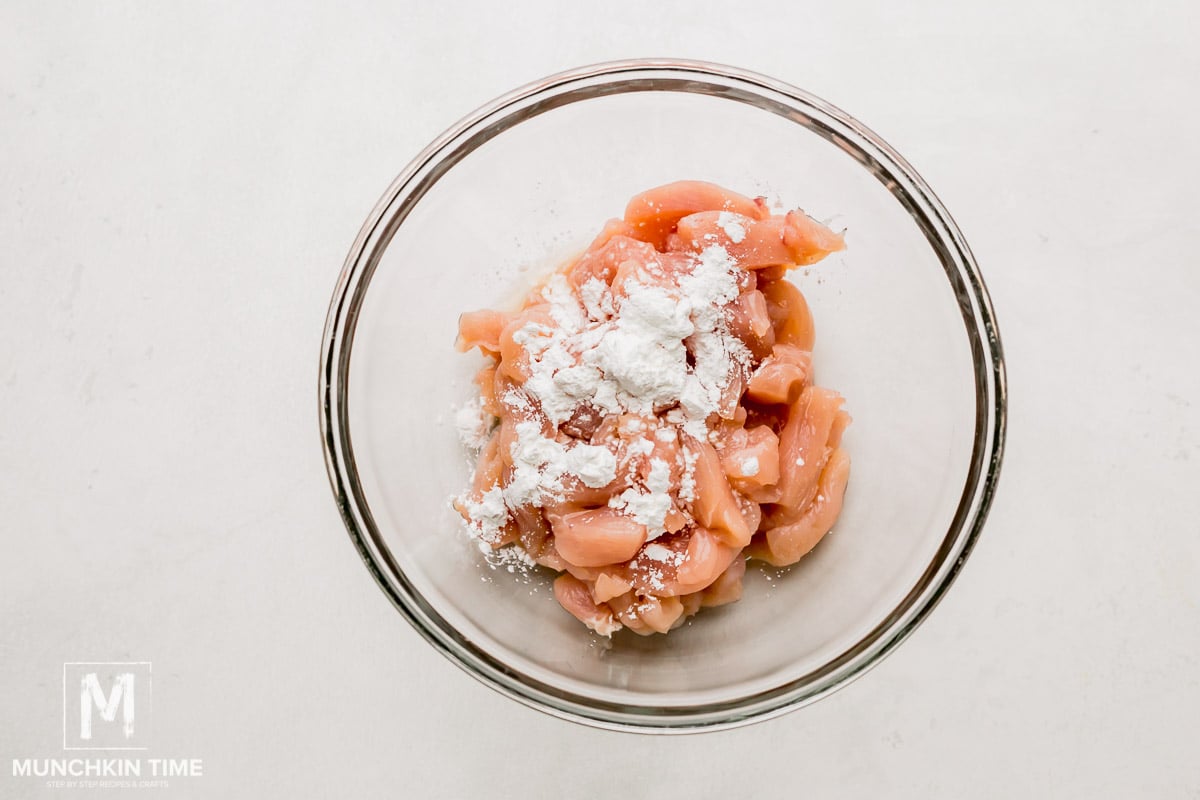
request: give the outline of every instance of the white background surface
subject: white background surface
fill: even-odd
[[[0,9],[0,516],[0,797],[56,794],[11,774],[11,758],[61,756],[61,662],[147,660],[155,663],[155,755],[203,757],[206,775],[163,792],[175,797],[1022,797],[1200,797],[1200,491],[1200,322],[1200,166],[1195,81],[1200,72],[1200,20],[1192,3],[798,3],[746,4],[539,3],[508,13],[497,4],[344,3],[332,8],[107,3],[5,3]],[[476,683],[426,646],[387,603],[350,547],[330,497],[317,437],[316,367],[323,316],[341,261],[366,213],[404,163],[444,127],[490,97],[550,72],[589,62],[649,54],[730,62],[800,85],[858,116],[904,153],[938,192],[971,241],[993,295],[1009,360],[1010,443],[995,510],[963,576],[925,625],[879,668],[831,698],[781,719],[727,733],[659,739],[583,729],[527,710]]]

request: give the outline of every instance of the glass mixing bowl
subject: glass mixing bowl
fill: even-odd
[[[552,76],[500,98],[457,123],[424,150],[391,185],[362,228],[342,269],[326,322],[320,372],[321,429],[332,487],[353,542],[385,594],[428,641],[470,674],[518,701],[564,718],[615,729],[682,731],[732,726],[794,709],[833,691],[870,668],[912,632],[954,580],[984,523],[998,476],[1004,440],[1005,384],[1000,341],[982,277],[955,223],[916,172],[880,138],[844,112],[802,91],[751,72],[705,63],[638,59],[589,67]],[[832,533],[797,566],[783,571],[750,567],[742,601],[702,613],[667,636],[642,638],[623,630],[611,642],[593,635],[554,602],[548,574],[521,575],[491,568],[469,540],[448,501],[467,484],[472,465],[457,439],[452,408],[470,397],[481,356],[457,354],[452,347],[460,311],[513,304],[534,280],[581,250],[638,190],[680,179],[701,179],[784,202],[847,232],[848,250],[791,275],[808,297],[816,323],[815,368],[822,384],[841,391],[854,421],[843,441],[853,462],[843,513]]]

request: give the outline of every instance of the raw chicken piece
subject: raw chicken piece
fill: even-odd
[[[705,607],[713,607],[735,602],[741,598],[743,589],[743,579],[746,569],[746,558],[739,557],[709,586],[700,593],[701,605]]]
[[[595,579],[592,589],[592,596],[597,604],[606,602],[631,590],[632,585],[622,577],[608,572],[603,572]]]
[[[696,520],[732,546],[743,547],[749,542],[752,532],[747,527],[715,450],[709,443],[691,439],[688,445],[689,449],[696,454],[695,475],[696,498],[693,502],[693,512]]]
[[[786,216],[772,216],[760,219],[727,212],[705,211],[678,220],[677,237],[670,243],[685,250],[698,252],[715,245],[725,249],[744,269],[753,270],[782,265],[806,266],[817,262],[832,252],[844,249],[842,237],[798,211],[789,212]]]
[[[550,313],[548,306],[538,305],[523,310],[514,316],[500,333],[498,343],[501,358],[499,369],[506,376],[519,383],[523,383],[530,377],[530,343],[541,339],[548,340],[557,325]]]
[[[778,437],[767,426],[758,426],[751,428],[746,428],[738,443],[725,447],[720,454],[721,464],[732,487],[739,492],[748,495],[766,487],[775,486],[780,478]]]
[[[615,620],[611,609],[603,605],[597,605],[592,599],[590,591],[585,583],[568,574],[560,575],[554,582],[553,587],[554,594],[560,605],[591,629],[600,635],[609,636],[622,626]]]
[[[680,181],[651,189],[636,196],[627,205],[623,219],[634,228],[636,236],[662,251],[666,246],[668,237],[682,218],[700,211],[723,210],[755,218],[764,212],[753,200],[710,183],[699,181]]]
[[[767,531],[761,545],[756,541],[750,552],[755,557],[777,566],[786,566],[795,563],[810,551],[831,528],[841,511],[850,465],[849,457],[839,448],[834,451],[820,477],[817,494],[808,508],[796,521]]]
[[[728,546],[718,537],[703,527],[696,527],[690,536],[684,562],[676,568],[674,584],[671,588],[672,594],[689,594],[704,589],[713,583],[721,573],[725,571],[738,556],[741,548]]]
[[[611,284],[621,264],[631,259],[645,263],[653,259],[657,253],[652,246],[626,235],[617,234],[602,242],[599,246],[593,245],[566,273],[569,284],[579,289],[593,279],[598,280],[606,286]]]
[[[751,376],[747,386],[747,396],[756,402],[776,404],[790,404],[796,400],[811,376],[811,354],[792,345],[776,344],[772,350],[772,355],[764,358]]]
[[[652,595],[640,595],[635,592],[630,592],[611,600],[609,604],[617,621],[636,633],[645,636],[655,633],[666,633],[683,617],[684,607],[677,597],[659,597]]]
[[[743,341],[755,359],[760,359],[770,354],[775,341],[774,332],[765,296],[756,289],[751,289],[740,294],[730,307],[729,331]]]
[[[808,387],[790,408],[787,423],[780,435],[779,455],[780,463],[780,475],[779,486],[781,495],[778,504],[786,509],[799,510],[807,506],[816,492],[817,480],[828,456],[826,448],[836,415],[843,401],[842,397],[835,392],[819,387]]]
[[[613,508],[605,507],[565,514],[559,522],[553,523],[555,546],[561,556],[573,564],[585,567],[598,567],[625,562],[631,559],[645,543],[647,534],[646,527]]]
[[[793,345],[803,350],[812,351],[815,339],[815,330],[810,310],[803,295],[797,287],[786,279],[765,282],[760,288],[767,301],[769,314],[774,324],[776,343]]]
[[[477,346],[484,355],[500,355],[499,339],[501,332],[508,324],[512,315],[502,312],[487,310],[462,313],[459,319],[459,333],[455,346],[461,353]]]

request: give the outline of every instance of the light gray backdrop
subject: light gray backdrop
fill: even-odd
[[[1200,796],[1200,535],[1200,370],[1200,212],[1197,14],[1193,3],[947,3],[527,3],[519,13],[499,3],[179,4],[5,2],[0,9],[0,728],[0,796],[89,796],[11,775],[11,758],[61,757],[63,661],[152,661],[155,755],[203,758],[204,776],[174,781],[163,797],[980,797]],[[405,161],[449,123],[495,95],[549,72],[585,63],[644,54],[704,58],[762,71],[821,95],[865,121],[915,163],[961,224],[989,281],[1008,351],[1011,390],[1010,447],[992,520],[962,577],[927,623],[878,669],[831,698],[782,719],[727,733],[664,740],[588,730],[529,711],[477,684],[427,647],[386,602],[349,545],[330,497],[319,449],[315,384],[321,326],[339,265],[364,216]]]

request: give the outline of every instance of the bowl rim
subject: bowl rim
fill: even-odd
[[[729,728],[778,716],[811,703],[850,683],[880,662],[921,624],[958,576],[985,523],[1000,475],[1006,432],[1006,374],[1002,346],[990,298],[972,253],[950,214],[908,162],[875,133],[842,110],[794,86],[748,70],[705,61],[649,58],[605,62],[555,73],[498,97],[453,124],[418,154],[392,182],[360,230],[343,265],[329,307],[322,341],[318,387],[320,431],[330,485],[351,541],[376,582],[398,610],[431,645],[474,678],[522,704],[560,718],[604,729],[650,733],[680,733]],[[909,212],[939,256],[960,306],[975,368],[976,425],[970,468],[955,516],[932,561],[899,605],[853,646],[823,666],[772,689],[726,701],[664,708],[606,702],[553,687],[506,665],[456,631],[416,591],[390,553],[372,517],[355,464],[347,414],[348,371],[358,313],[375,267],[406,215],[443,173],[480,145],[521,122],[561,106],[601,96],[639,91],[672,91],[698,93],[741,102],[791,119],[834,143],[871,171]]]

